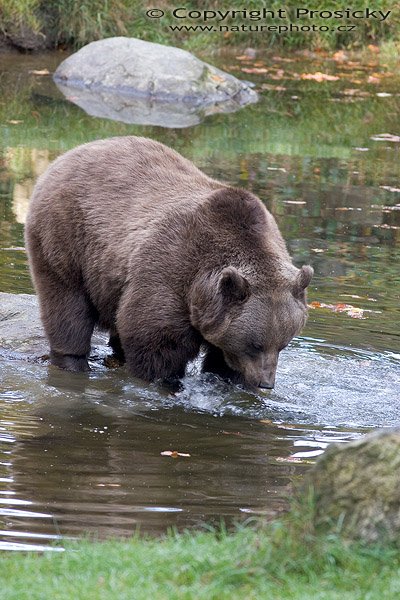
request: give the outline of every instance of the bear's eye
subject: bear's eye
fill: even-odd
[[[257,342],[252,342],[248,347],[248,353],[251,355],[259,354],[259,353],[263,352],[263,345]]]

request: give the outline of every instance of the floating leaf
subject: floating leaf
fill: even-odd
[[[362,211],[362,208],[358,207],[337,207],[336,206],[335,211],[344,211],[342,212],[349,211]]]
[[[343,50],[339,50],[333,54],[333,60],[340,62],[348,61],[348,56]]]
[[[305,73],[301,74],[301,79],[306,80],[313,80],[318,82],[329,81],[335,81],[339,80],[339,77],[320,72],[315,72],[317,73]]]
[[[50,75],[50,73],[48,69],[43,69],[41,70],[30,70],[29,73],[34,75],[41,76],[45,76]]]
[[[270,78],[274,80],[279,80],[283,78],[285,74],[285,72],[283,69],[279,69],[274,73],[270,74]]]
[[[400,142],[400,136],[391,134],[389,133],[384,133],[380,134],[376,134],[369,139],[376,141],[387,141],[391,142],[398,143]]]
[[[263,68],[257,67],[244,67],[241,69],[244,73],[257,74],[264,74],[268,73],[268,69],[264,67]]]
[[[363,313],[379,313],[382,311],[376,311],[369,309],[363,309],[347,304],[342,303],[332,304],[328,304],[315,301],[308,304],[308,307],[314,309],[319,308],[326,309],[330,310],[334,312],[345,313],[352,318],[365,319],[366,317]]]
[[[168,451],[162,451],[160,454],[163,456],[168,456],[172,458],[185,457],[190,457],[191,455],[187,453],[183,453],[173,450],[175,451],[171,451],[167,450]]]
[[[298,200],[283,200],[282,202],[286,204],[297,205],[305,205],[306,203],[306,201]]]
[[[364,90],[360,90],[359,88],[350,88],[342,91],[341,94],[345,95],[346,96],[350,96],[367,97],[373,95],[369,92]]]
[[[390,192],[400,192],[400,188],[397,188],[389,186],[380,186],[380,188]],[[396,208],[394,207],[389,207],[390,208]],[[387,207],[385,207],[385,208],[389,208]]]
[[[280,91],[286,91],[287,89],[286,87],[279,85],[270,84],[266,83],[264,83],[260,86],[262,91],[263,90]]]
[[[382,225],[374,225],[374,227],[386,229],[400,230],[400,226],[384,224],[380,224]]]

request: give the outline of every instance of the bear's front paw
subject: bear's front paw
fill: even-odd
[[[51,364],[65,370],[72,372],[86,372],[91,370],[88,363],[87,355],[83,355],[63,354],[55,351],[51,351],[50,356]]]

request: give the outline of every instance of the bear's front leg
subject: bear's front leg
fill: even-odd
[[[203,372],[210,372],[218,375],[222,378],[230,381],[234,383],[241,383],[241,375],[228,366],[225,360],[222,350],[208,343],[206,345],[206,352],[203,360],[202,369]]]
[[[63,354],[53,350],[50,350],[50,360],[53,365],[65,370],[73,372],[86,372],[90,370],[88,362],[88,355]]]
[[[110,335],[108,344],[112,350],[112,358],[119,362],[121,364],[125,364],[125,357],[120,338],[115,329],[110,330]]]
[[[169,335],[159,329],[149,337],[140,338],[136,335],[132,336],[121,334],[121,341],[125,356],[128,369],[132,375],[148,381],[161,380],[170,384],[174,381],[180,379],[184,376],[187,363],[197,355],[200,345],[194,344],[189,340]]]
[[[199,351],[202,339],[200,335],[190,324],[186,308],[171,290],[157,284],[145,286],[142,281],[136,285],[132,283],[125,291],[117,315],[116,325],[129,372],[135,376],[150,381],[158,380],[170,381],[184,377],[186,364],[195,358]],[[156,289],[156,295],[152,289]]]

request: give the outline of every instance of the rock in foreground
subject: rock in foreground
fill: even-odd
[[[398,540],[400,535],[400,428],[393,428],[372,433],[346,445],[332,444],[307,475],[307,485],[313,486],[316,504],[315,517],[315,525],[339,525],[340,532],[347,538],[369,542]]]
[[[195,124],[201,120],[196,111],[206,111],[203,117],[213,112],[231,112],[246,104],[257,102],[257,93],[246,83],[200,60],[188,52],[181,49],[125,37],[114,37],[90,43],[61,63],[54,74],[54,80],[64,94],[90,114],[130,123],[152,124],[170,127],[183,127]],[[175,110],[165,108],[166,104],[175,105]]]

